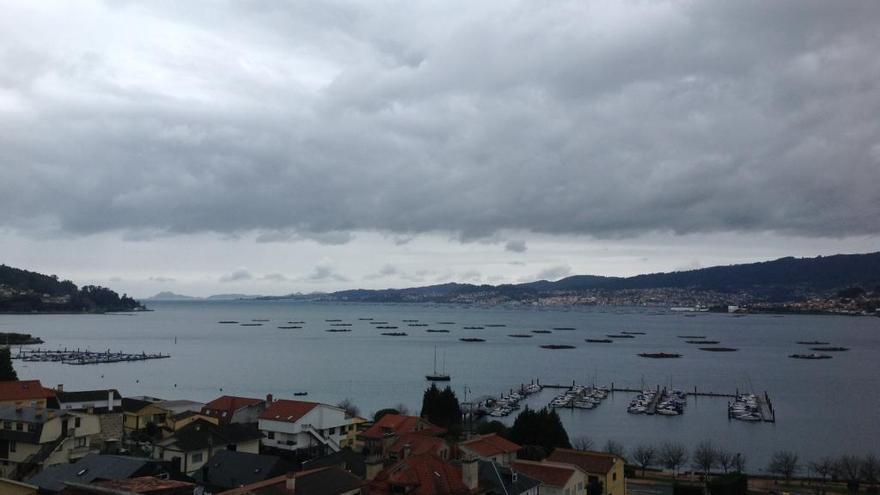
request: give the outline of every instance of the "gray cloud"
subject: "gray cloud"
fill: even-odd
[[[219,277],[219,282],[237,282],[251,280],[254,278],[253,274],[245,268],[241,267],[236,269],[229,273],[223,275]]]
[[[519,253],[523,253],[527,251],[527,243],[523,240],[511,240],[506,242],[505,246],[505,250],[510,252]]]
[[[287,282],[292,281],[288,277],[280,273],[270,273],[262,276],[261,279],[266,281],[279,283],[282,282]]]
[[[166,283],[175,282],[176,280],[175,278],[163,276],[152,276],[148,278],[148,280],[154,282]]]
[[[556,265],[544,269],[538,272],[535,276],[528,279],[528,281],[535,280],[551,280],[551,281],[563,278],[572,274],[571,266],[566,265]]]
[[[0,37],[0,225],[28,234],[80,235],[121,229],[139,236],[211,231],[232,234],[256,230],[262,243],[312,239],[325,244],[347,243],[356,230],[407,236],[441,230],[465,239],[490,237],[502,229],[615,238],[659,231],[679,233],[762,232],[824,237],[880,233],[880,191],[875,182],[880,163],[880,58],[880,3],[874,2],[753,1],[668,3],[514,2],[439,4],[290,4],[267,9],[246,3],[153,2],[143,5],[88,6],[90,23],[68,23],[65,8],[33,15],[24,2],[5,5]],[[65,31],[64,45],[53,42],[58,29]],[[334,275],[315,269],[320,280]]]
[[[335,267],[329,264],[319,264],[314,267],[311,273],[302,278],[303,281],[314,282],[335,281],[333,282],[345,282],[349,280],[348,278],[338,273]]]

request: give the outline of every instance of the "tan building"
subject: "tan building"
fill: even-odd
[[[510,467],[515,471],[523,474],[540,482],[539,494],[544,495],[587,495],[587,474],[573,465],[521,460],[516,460],[511,463]]]
[[[491,461],[504,466],[509,466],[512,461],[516,459],[516,454],[520,450],[520,446],[493,433],[472,438],[458,444],[461,455],[463,459],[477,459],[485,461]]]
[[[247,425],[231,423],[218,426],[206,421],[197,421],[180,429],[171,436],[156,443],[153,448],[152,458],[159,460],[172,461],[180,471],[190,475],[200,470],[213,455],[222,450],[233,450],[240,452],[258,454],[260,450],[261,433],[252,425]]]
[[[24,483],[4,478],[0,478],[0,494],[7,495],[36,495],[38,492],[38,487]]]
[[[15,380],[13,381],[0,381],[0,406],[37,407],[47,408],[47,399],[53,398],[55,394],[52,389],[44,388],[39,380]]]
[[[551,455],[546,459],[547,462],[574,465],[587,474],[587,480],[588,486],[601,486],[601,495],[625,495],[626,491],[625,478],[625,461],[621,457],[607,453],[587,451],[579,451],[568,449],[555,449]]]
[[[0,406],[0,472],[0,476],[16,479],[21,479],[45,466],[68,463],[83,457],[93,450],[93,440],[100,435],[100,422],[97,416],[85,413],[28,407]]]
[[[152,424],[159,428],[165,425],[167,418],[172,412],[161,406],[156,402],[146,400],[130,398],[122,398],[123,420],[123,428],[125,433],[130,433],[142,430]]]

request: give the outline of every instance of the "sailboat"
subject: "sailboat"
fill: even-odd
[[[450,381],[451,378],[450,375],[445,372],[445,356],[444,359],[444,370],[442,373],[438,373],[437,368],[437,350],[435,345],[434,352],[434,369],[432,374],[426,375],[426,379],[430,381]]]

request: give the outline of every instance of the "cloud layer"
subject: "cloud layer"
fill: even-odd
[[[161,2],[138,5],[9,3],[0,22],[0,223],[27,235],[78,235],[117,230],[156,234],[258,232],[262,243],[309,239],[329,244],[348,243],[352,231],[379,231],[404,240],[424,232],[449,232],[463,239],[486,238],[503,229],[612,238],[661,231],[680,233],[755,231],[821,237],[880,234],[880,119],[880,57],[880,2],[680,2],[572,2],[313,3]],[[342,277],[325,266],[306,277],[315,280]],[[505,249],[523,253],[525,241],[510,241]]]

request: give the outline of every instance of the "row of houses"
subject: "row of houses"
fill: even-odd
[[[119,494],[146,493],[153,495],[369,495],[392,494],[417,495],[625,495],[624,459],[608,454],[558,449],[542,461],[519,460],[520,446],[495,434],[452,439],[446,430],[416,416],[387,414],[374,421],[348,415],[341,407],[300,400],[222,396],[206,403],[188,400],[165,400],[154,397],[123,397],[115,390],[65,391],[63,387],[47,388],[35,380],[0,382],[0,494]]]

